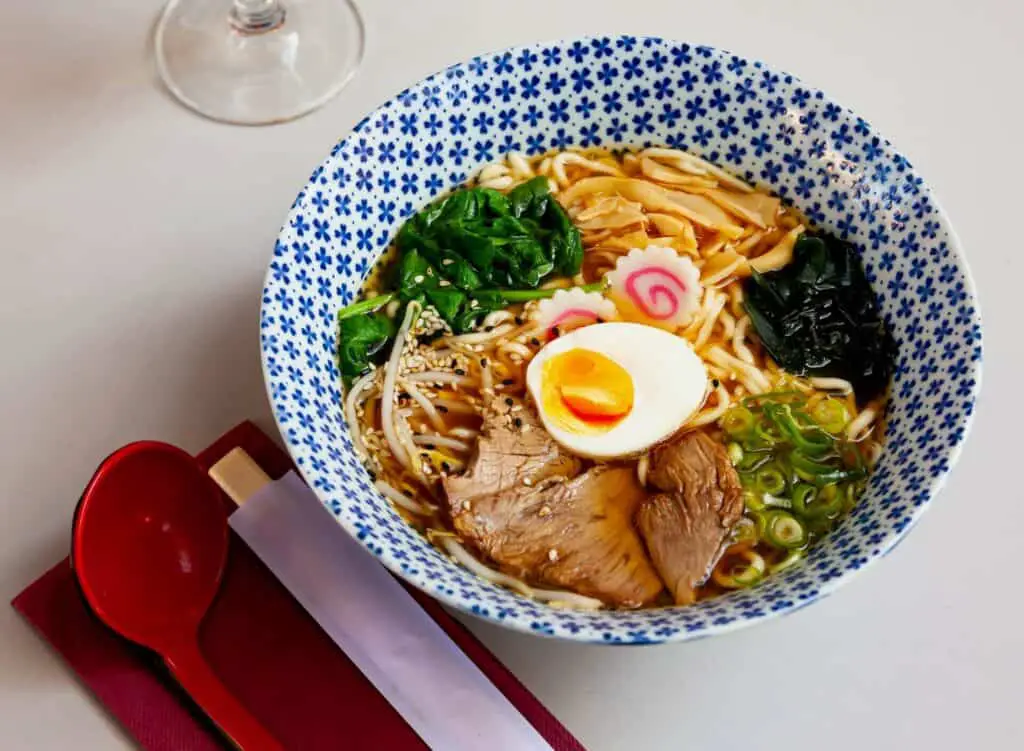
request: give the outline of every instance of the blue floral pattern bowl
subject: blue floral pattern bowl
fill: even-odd
[[[580,39],[526,46],[478,57],[426,78],[380,106],[334,147],[296,199],[275,247],[264,288],[260,323],[263,369],[276,421],[301,472],[337,520],[390,570],[448,605],[514,629],[566,639],[612,643],[679,641],[720,633],[803,607],[833,592],[867,564],[883,556],[908,532],[942,485],[965,441],[980,383],[982,331],[972,280],[951,226],[926,184],[902,154],[860,117],[794,77],[724,51],[660,39],[624,36]],[[859,250],[900,349],[887,417],[888,440],[867,492],[850,515],[798,565],[750,589],[682,608],[585,612],[554,609],[485,582],[454,563],[407,525],[378,493],[354,453],[340,403],[335,314],[358,293],[362,281],[407,216],[440,193],[464,182],[482,166],[513,150],[531,155],[571,147],[663,145],[691,150],[756,183],[767,185],[818,225],[851,240]]]

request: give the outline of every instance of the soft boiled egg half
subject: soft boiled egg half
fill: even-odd
[[[635,323],[613,322],[580,327],[549,343],[538,352],[527,369],[527,385],[545,428],[558,443],[572,453],[595,459],[610,459],[637,454],[673,435],[704,402],[708,383],[706,368],[688,341],[662,329]]]

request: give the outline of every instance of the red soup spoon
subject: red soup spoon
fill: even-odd
[[[227,520],[217,490],[193,456],[169,444],[148,441],[126,445],[104,461],[88,485],[76,511],[72,547],[72,563],[85,598],[100,619],[119,634],[160,654],[177,680],[235,745],[244,751],[276,751],[284,748],[225,687],[206,661],[199,648],[199,627],[218,590],[227,556],[229,537]]]

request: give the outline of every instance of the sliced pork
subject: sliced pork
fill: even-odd
[[[497,493],[529,483],[535,486],[547,477],[556,476],[569,479],[579,473],[580,465],[579,460],[564,452],[543,428],[535,412],[517,399],[496,399],[486,413],[475,454],[466,472],[459,476],[446,478],[444,482],[450,505],[454,508],[478,496]]]
[[[652,602],[664,590],[631,520],[647,493],[638,485],[633,468],[605,466],[596,466],[571,480],[551,476],[537,485],[524,485],[473,498],[470,502],[450,505],[455,530],[481,553],[516,577],[591,596],[617,607],[638,607]]]
[[[655,567],[678,604],[689,604],[695,600],[695,590],[705,579],[721,555],[732,528],[743,512],[742,487],[724,447],[703,433],[693,432],[652,452],[647,482],[661,492],[646,499],[639,507],[636,521]]]

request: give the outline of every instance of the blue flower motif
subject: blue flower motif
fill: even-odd
[[[702,97],[698,96],[684,102],[684,106],[687,112],[687,120],[695,120],[703,117],[707,114],[707,110],[704,105],[704,101]]]
[[[609,125],[606,129],[605,133],[613,142],[621,140],[626,131],[626,126],[617,117],[612,119]]]
[[[719,88],[715,88],[709,101],[710,107],[720,112],[726,112],[732,97]]]
[[[598,104],[589,98],[590,97],[583,96],[574,108],[577,113],[580,113],[583,118],[589,118],[593,112],[597,109]]]
[[[663,122],[670,127],[674,127],[675,125],[682,116],[682,111],[676,107],[675,108],[671,102],[665,102],[663,105],[662,111],[658,116],[659,122]]]
[[[532,70],[533,65],[538,61],[537,55],[528,49],[524,49],[516,61],[519,66],[524,70],[528,71]]]
[[[588,53],[588,49],[584,43],[577,41],[572,44],[567,53],[570,59],[577,64],[581,63]]]
[[[563,77],[556,71],[551,71],[545,83],[545,89],[553,94],[561,94],[563,89],[567,83],[567,79]]]
[[[554,101],[549,104],[549,112],[548,116],[551,122],[569,122],[568,104],[568,100],[560,100],[558,101]]]
[[[573,83],[572,88],[574,92],[579,93],[589,89],[593,89],[595,85],[594,81],[590,77],[590,69],[585,67],[574,71],[569,75]]]
[[[540,77],[536,75],[528,77],[525,77],[520,80],[520,88],[522,99],[536,98],[540,96],[539,86],[540,82]]]
[[[602,99],[604,112],[609,113],[621,111],[623,107],[620,94],[616,90],[602,95]]]
[[[721,63],[716,60],[711,63],[702,66],[701,71],[704,83],[709,85],[724,80],[724,75],[721,70]]]

